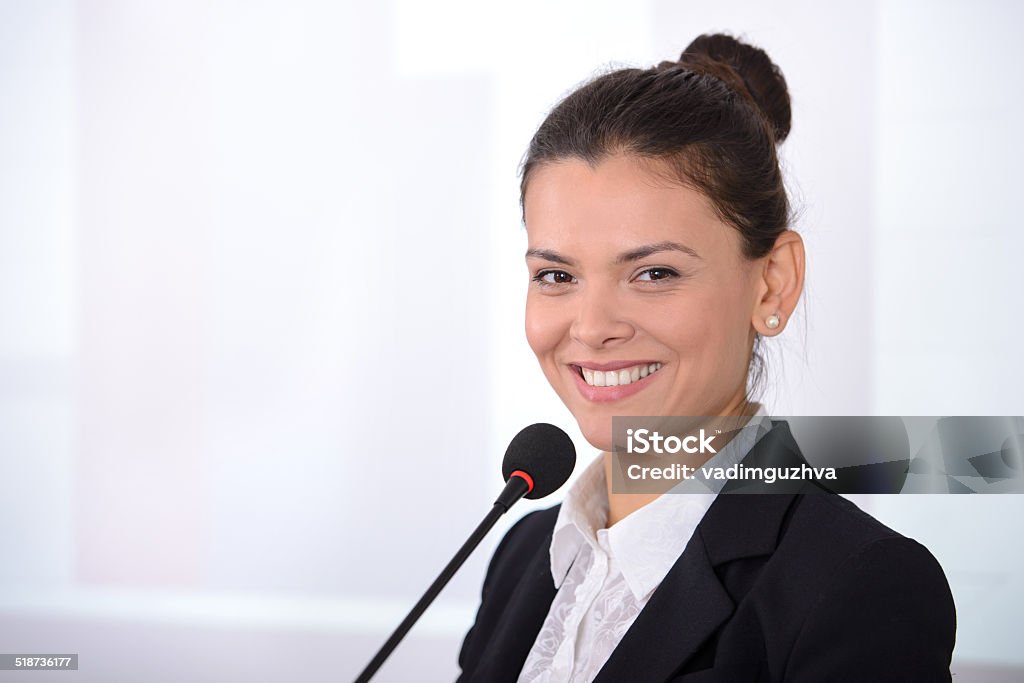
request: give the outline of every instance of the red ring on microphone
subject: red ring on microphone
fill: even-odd
[[[515,470],[509,474],[509,478],[514,476],[518,476],[526,481],[528,485],[528,489],[527,493],[531,492],[534,488],[534,482],[531,476],[527,473],[521,470]]]

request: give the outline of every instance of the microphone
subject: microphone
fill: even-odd
[[[502,472],[506,485],[485,517],[358,677],[356,683],[368,682],[496,522],[513,504],[523,497],[537,499],[551,494],[566,482],[574,468],[576,459],[575,448],[569,436],[558,427],[545,423],[537,423],[524,428],[511,441],[503,458]]]

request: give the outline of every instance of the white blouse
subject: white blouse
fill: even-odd
[[[579,683],[592,681],[682,552],[725,481],[690,478],[606,529],[608,502],[602,452],[596,457],[568,490],[555,523],[550,550],[551,570],[557,593],[519,676],[519,683]],[[771,420],[759,403],[757,412],[726,446],[708,461],[707,465],[727,467],[740,461],[771,427]]]

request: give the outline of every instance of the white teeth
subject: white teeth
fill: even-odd
[[[588,385],[599,387],[626,385],[648,376],[662,367],[662,363],[654,363],[646,365],[639,365],[619,370],[601,371],[582,368],[583,377]]]

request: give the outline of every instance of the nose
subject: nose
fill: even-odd
[[[622,343],[629,340],[635,333],[635,327],[624,318],[625,310],[615,293],[603,288],[589,287],[579,293],[576,299],[578,308],[570,329],[570,337],[588,347],[598,349]]]

